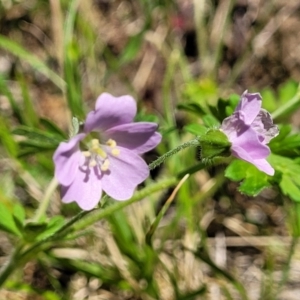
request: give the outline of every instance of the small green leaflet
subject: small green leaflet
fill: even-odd
[[[15,205],[19,207],[14,207],[14,204],[10,203],[9,203],[3,199],[1,199],[0,202],[0,230],[10,233],[16,236],[22,236],[22,234],[18,225],[22,223],[24,218],[24,214],[26,214],[22,211],[22,207],[17,204]],[[17,223],[16,225],[16,221],[18,221]]]
[[[249,196],[255,196],[259,194],[265,188],[271,186],[268,180],[269,176],[257,169],[256,167],[249,163],[241,160],[235,160],[225,169],[225,176],[233,181],[242,181],[238,189],[240,192]]]
[[[293,157],[299,157],[300,155],[300,135],[297,133],[293,134],[291,125],[283,125],[279,127],[280,131],[279,135],[277,136],[273,139],[272,140],[269,145],[273,153],[284,156]]]
[[[280,179],[279,186],[283,194],[289,197],[292,201],[300,202],[300,164],[293,160],[292,159],[273,154],[271,154],[269,159],[270,163],[274,166],[277,172],[281,173],[281,177]]]

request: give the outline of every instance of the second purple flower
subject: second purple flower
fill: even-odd
[[[232,155],[248,162],[256,166],[260,170],[269,175],[274,175],[274,169],[268,162],[266,159],[270,153],[270,149],[267,145],[269,141],[279,133],[278,127],[274,125],[270,114],[265,110],[261,108],[262,100],[260,93],[248,93],[246,90],[242,95],[239,103],[233,114],[222,121],[221,129],[227,136],[231,144],[231,149]]]

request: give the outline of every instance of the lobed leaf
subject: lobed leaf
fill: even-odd
[[[247,162],[240,160],[235,160],[225,169],[225,176],[230,179],[234,181],[242,181],[238,189],[242,193],[251,196],[255,196],[259,194],[262,190],[270,186],[269,180],[269,176],[259,170],[254,166]]]

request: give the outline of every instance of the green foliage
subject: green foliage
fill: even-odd
[[[49,131],[46,131],[26,126],[20,126],[14,129],[12,133],[16,135],[24,137],[24,139],[19,142],[19,151],[18,155],[21,156],[32,154],[38,152],[47,151],[56,149],[59,143],[65,140],[61,134],[57,131],[53,133]],[[47,123],[50,125],[50,122]],[[55,126],[52,127],[55,129]]]
[[[23,106],[22,116],[23,122],[26,125],[35,127],[36,125],[37,127],[39,122],[37,114],[35,110],[33,102],[30,96],[29,91],[26,80],[25,80],[24,76],[20,73],[19,75],[18,73],[18,80],[21,88],[24,105]]]
[[[0,142],[6,151],[7,155],[15,158],[18,152],[18,146],[17,144],[11,135],[8,125],[6,120],[0,116]]]
[[[292,126],[290,125],[283,125],[279,126],[279,135],[270,141],[269,145],[273,153],[283,156],[294,158],[299,157],[300,153],[300,135],[297,133],[292,133]]]
[[[300,202],[300,175],[299,171],[300,165],[292,159],[273,154],[270,157],[270,161],[274,167],[276,171],[281,175],[279,182],[279,186],[283,194],[289,197],[292,201]]]
[[[240,160],[233,160],[230,165],[226,168],[225,172],[225,176],[230,179],[234,181],[241,182],[239,188],[238,188],[240,192],[250,196],[255,196],[259,194],[264,188],[270,187],[269,176],[259,170],[254,166],[247,162]]]
[[[19,237],[23,236],[22,235],[22,233],[19,228],[19,224],[23,223],[22,217],[25,215],[19,210],[23,209],[18,205],[17,206],[19,207],[15,208],[13,203],[9,203],[8,201],[4,201],[1,196],[0,203],[0,230],[1,230]]]
[[[262,89],[261,94],[263,98],[263,107],[267,110],[271,112],[275,111],[278,108],[284,105],[285,104],[294,97],[295,97],[298,92],[298,83],[292,80],[289,80],[279,86],[278,91],[276,94],[272,89],[268,88]],[[281,116],[281,118],[286,117],[292,113],[296,107],[296,105],[293,105],[286,111],[284,115]]]
[[[38,222],[33,221],[27,222],[25,226],[24,227],[24,234],[26,241],[30,241],[31,242],[35,241],[39,241],[51,236],[55,233],[60,229],[61,229],[65,222],[65,220],[63,216],[57,215],[52,218],[48,221]]]
[[[8,51],[18,57],[22,60],[26,61],[33,68],[39,72],[40,72],[48,78],[58,87],[62,90],[64,90],[65,86],[65,81],[58,75],[47,66],[44,62],[39,59],[38,59],[36,55],[30,53],[21,46],[20,45],[4,36],[0,35],[0,47]]]
[[[15,249],[0,270],[0,285],[18,291],[26,291],[32,296],[40,294],[45,300],[71,299],[70,291],[60,285],[56,272],[74,272],[75,276],[96,277],[102,285],[99,290],[107,290],[121,298],[125,290],[132,298],[151,299],[163,299],[162,294],[170,289],[173,294],[169,298],[181,300],[207,298],[211,281],[220,286],[220,293],[227,299],[232,299],[232,285],[243,299],[247,299],[245,288],[231,272],[218,266],[210,256],[204,232],[197,227],[206,221],[218,200],[228,196],[224,187],[223,168],[213,168],[205,173],[205,159],[215,158],[226,164],[230,159],[230,144],[226,136],[217,129],[225,118],[233,113],[240,97],[234,94],[225,99],[218,97],[244,85],[238,77],[237,85],[229,86],[236,72],[235,68],[228,70],[229,82],[220,82],[228,68],[217,64],[225,61],[221,56],[224,21],[216,45],[206,37],[206,32],[212,32],[218,1],[213,1],[200,17],[195,9],[195,20],[199,49],[198,55],[192,63],[184,56],[182,47],[178,41],[178,32],[172,26],[173,17],[182,17],[182,9],[172,1],[153,0],[127,1],[101,1],[90,8],[85,1],[76,0],[50,1],[37,1],[30,7],[19,1],[5,1],[19,5],[11,9],[22,13],[21,22],[13,31],[3,26],[3,33],[7,29],[9,33],[0,37],[0,46],[12,59],[12,69],[0,76],[1,110],[7,101],[10,107],[0,111],[0,169],[2,177],[0,187],[0,230],[7,234]],[[167,153],[175,159],[165,159],[156,164],[149,163],[150,170],[164,162],[161,173],[141,185],[130,200],[117,203],[110,199],[93,211],[76,214],[79,210],[75,203],[59,207],[55,202],[57,197],[50,197],[52,208],[37,217],[34,211],[42,201],[36,195],[43,197],[49,193],[47,186],[53,173],[52,155],[59,143],[68,139],[69,135],[52,122],[39,116],[35,103],[39,100],[35,92],[56,93],[59,87],[73,116],[71,137],[81,131],[86,109],[99,91],[107,90],[113,93],[127,92],[141,98],[150,91],[156,100],[162,95],[163,107],[153,107],[154,114],[147,114],[144,102],[140,101],[135,121],[160,122],[163,142],[157,150],[162,157]],[[292,216],[294,232],[300,232],[300,167],[300,144],[299,129],[287,123],[280,125],[280,134],[269,143],[273,154],[268,158],[276,171],[275,177],[267,176],[248,163],[238,160],[232,161],[225,171],[226,178],[240,182],[239,190],[246,195],[255,196],[268,186],[279,186],[280,194],[291,198],[293,206]],[[299,105],[298,84],[289,79],[275,91],[270,88],[262,90],[263,106],[284,122]],[[101,9],[101,25],[112,17],[124,25],[126,34],[117,53],[111,50],[115,41],[99,34],[96,20],[98,5],[107,5],[105,13]],[[50,282],[41,292],[23,282],[23,266],[31,260],[38,261]],[[137,70],[147,62],[149,42],[154,59],[147,67],[150,72],[145,85],[136,90],[132,83]],[[90,256],[82,258],[62,258],[55,254],[56,247],[76,249],[80,247],[90,252]],[[180,177],[203,170],[190,178],[179,191],[170,206],[169,196]],[[54,23],[62,17],[63,31],[51,28],[49,21],[36,27],[35,20],[41,18],[39,8]],[[56,51],[45,45],[56,45],[54,38],[57,34],[63,37],[63,57],[58,57]],[[44,44],[36,51],[23,42],[24,32]],[[198,286],[186,287],[198,277],[197,268],[204,279]],[[136,34],[128,33],[136,20],[142,25]],[[201,162],[196,163],[195,147],[201,143]],[[167,30],[162,48],[159,42],[161,28]],[[123,208],[143,199],[141,205],[127,211]],[[43,75],[42,87],[35,82],[37,73]],[[189,70],[200,64],[199,76]],[[174,102],[183,113],[177,118]],[[219,212],[215,209],[213,217],[218,223]],[[190,134],[197,136],[193,143],[189,140]],[[120,5],[115,12],[112,8],[116,2]],[[222,13],[230,15],[230,7],[227,12],[223,8]],[[14,272],[13,280],[5,281]],[[35,72],[33,78],[28,66]],[[4,23],[12,19],[3,17]],[[189,151],[177,152],[190,147]],[[183,121],[183,130],[178,129]],[[129,14],[132,19],[124,20]],[[53,14],[54,4],[58,4]],[[149,32],[151,39],[145,37]],[[53,41],[45,42],[50,37]]]
[[[216,98],[217,91],[215,85],[210,81],[199,82],[194,82],[190,83],[186,88],[183,95],[187,102],[179,103],[177,106],[178,109],[194,114],[200,118],[205,126],[212,128],[215,127],[219,127],[221,122],[228,116],[232,114],[239,100],[240,96],[233,94],[228,99]]]
[[[199,124],[191,123],[189,124],[185,126],[184,125],[184,130],[188,132],[197,136],[199,136],[204,135],[207,131],[208,130],[206,126]]]

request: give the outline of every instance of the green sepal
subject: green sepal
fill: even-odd
[[[228,139],[226,135],[221,131],[217,129],[211,129],[207,131],[205,135],[203,135],[198,138],[201,149],[201,158],[204,159],[212,158],[218,156],[229,156],[230,154],[230,148],[231,144]]]

